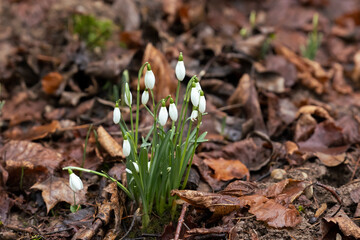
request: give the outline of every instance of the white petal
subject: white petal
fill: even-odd
[[[151,163],[149,160],[148,165],[148,169],[150,172]]]
[[[139,172],[139,167],[137,163],[135,162],[133,162],[133,164],[135,168],[136,171]]]
[[[169,113],[170,117],[172,120],[173,121],[177,121],[178,115],[178,113],[175,103],[171,103],[169,107]]]
[[[83,189],[83,185],[82,181],[76,174],[72,173],[71,173],[69,177],[69,180],[70,188],[75,192],[79,191]]]
[[[145,74],[145,84],[146,88],[151,89],[155,88],[154,87],[155,81],[155,77],[153,72],[151,69],[150,71],[148,70]]]
[[[119,108],[117,107],[115,107],[113,113],[113,121],[116,125],[117,124],[120,122],[121,117],[121,113]]]
[[[126,172],[132,175],[132,171],[130,169],[126,168],[126,170],[125,168]]]
[[[129,156],[131,151],[131,149],[129,141],[126,139],[127,140],[123,140],[123,153],[125,157]]]
[[[168,117],[168,113],[166,107],[161,107],[159,114],[159,122],[161,126],[164,126],[166,124]]]
[[[202,90],[200,83],[201,82],[197,82],[195,83],[195,87],[198,91]]]
[[[191,118],[190,116],[191,120],[191,121],[195,121],[197,119],[198,115],[198,111],[197,110],[193,110],[191,114]]]
[[[191,101],[193,105],[194,106],[198,106],[199,104],[199,99],[200,95],[199,91],[195,88],[193,87],[191,90]]]
[[[199,111],[202,113],[204,113],[206,109],[206,101],[205,96],[200,96],[199,105]]]
[[[125,97],[124,95],[126,106],[127,104],[130,108],[132,104],[132,94],[129,87],[128,83],[126,81],[125,88]]]
[[[144,91],[142,95],[142,96],[141,100],[143,105],[146,105],[149,99],[149,92],[148,91]]]
[[[177,79],[182,82],[185,77],[186,72],[184,62],[182,61],[178,61],[176,65],[175,71]]]

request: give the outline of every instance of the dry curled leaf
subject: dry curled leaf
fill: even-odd
[[[360,228],[347,216],[345,212],[341,209],[334,217],[324,217],[324,219],[322,222],[323,237],[325,237],[329,232],[332,227],[333,229],[333,225],[330,224],[337,224],[340,229],[344,235],[349,237],[350,236],[355,238],[356,239],[360,239]]]
[[[227,160],[223,158],[218,158],[220,159],[206,159],[204,160],[205,164],[206,164],[215,171],[215,172],[213,176],[214,178],[220,181],[228,181],[234,179],[240,179],[246,176],[247,180],[249,179],[250,175],[249,171],[247,168],[241,161],[237,160]]]
[[[10,136],[7,136],[11,139],[18,140],[35,140],[44,138],[53,133],[57,130],[61,128],[59,121],[55,120],[54,119],[51,123],[43,125],[37,126],[35,126],[31,128],[26,132],[20,132],[16,134],[10,134]]]
[[[42,196],[46,205],[47,209],[47,213],[58,203],[63,201],[68,203],[73,206],[74,202],[74,194],[69,185],[69,178],[50,177],[44,181],[34,184],[30,189],[37,189],[42,191]],[[84,182],[84,188],[76,193],[76,204],[81,204],[86,203],[86,198],[87,186]]]
[[[232,182],[223,190],[219,193],[226,195],[230,195],[239,197],[240,196],[246,195],[253,194],[258,188],[256,184],[248,181],[237,180],[233,182]]]
[[[121,145],[101,126],[99,126],[97,130],[98,136],[98,140],[101,146],[113,157],[123,157],[124,159],[123,151]]]
[[[318,152],[314,154],[317,158],[318,157],[322,164],[323,164],[328,167],[334,167],[339,165],[344,162],[346,157],[346,153],[337,154],[335,155]]]

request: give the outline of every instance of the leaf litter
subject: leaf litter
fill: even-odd
[[[6,1],[0,5],[0,21],[8,23],[0,27],[0,46],[1,100],[0,137],[0,215],[1,221],[0,238],[30,238],[36,234],[51,239],[120,238],[129,230],[133,237],[164,236],[174,238],[178,220],[183,220],[180,238],[279,239],[358,239],[360,233],[357,219],[360,215],[359,185],[360,163],[360,101],[359,4],[357,0],[337,1],[270,1],[262,4],[243,1],[181,1],[157,0],[150,3],[119,0],[90,2],[82,0],[57,2],[35,1]],[[169,219],[155,230],[143,230],[136,214],[136,208],[114,184],[86,173],[82,177],[85,187],[77,196],[83,208],[75,214],[71,214],[68,208],[73,202],[73,195],[68,185],[68,174],[60,169],[67,165],[80,166],[96,170],[107,169],[109,174],[126,184],[124,157],[121,146],[122,138],[118,128],[112,124],[111,112],[117,97],[121,99],[122,73],[127,68],[130,74],[130,85],[134,95],[137,70],[143,62],[150,61],[157,83],[154,90],[157,100],[175,93],[176,83],[174,68],[179,51],[183,52],[187,76],[181,85],[185,86],[191,75],[197,74],[206,96],[208,115],[204,116],[202,131],[208,131],[208,142],[201,143],[195,156],[190,174],[193,179],[187,189],[172,192],[190,204],[182,219]],[[112,35],[102,46],[91,48],[71,28],[75,14],[110,20],[113,24]],[[315,58],[311,60],[302,56],[300,47],[306,45],[309,33],[313,30],[312,20],[315,13],[319,14],[319,31],[323,35]],[[147,132],[150,119],[145,117],[140,120],[141,131]],[[132,113],[123,109],[124,120],[128,122]],[[92,123],[93,127],[86,145],[85,141],[88,129]],[[158,218],[153,215],[152,222],[155,228]],[[139,115],[144,116],[145,109],[141,107]]]

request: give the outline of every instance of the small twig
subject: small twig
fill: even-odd
[[[121,240],[123,240],[131,231],[134,225],[135,221],[135,220],[138,216],[140,211],[140,208],[138,208],[135,212],[133,216],[133,218],[130,226],[128,230],[120,239]]]
[[[352,175],[349,182],[351,182],[355,176],[356,172],[357,171],[360,159],[360,157],[358,157],[358,160],[356,162]]]
[[[182,209],[179,219],[178,224],[177,226],[174,240],[178,240],[180,235],[181,227],[182,229],[182,224],[183,224],[186,211],[187,211],[188,205],[187,203],[184,203],[182,207]]]
[[[343,203],[342,205],[342,201],[340,197],[332,187],[324,185],[324,184],[317,182],[313,183],[317,186],[321,187],[328,191],[335,197],[339,204],[340,205],[338,210],[333,214],[332,215],[331,217],[333,217],[341,210]]]
[[[72,230],[74,228],[68,228],[60,230],[59,230],[46,233],[43,233],[43,235],[53,235],[54,234],[63,232]]]

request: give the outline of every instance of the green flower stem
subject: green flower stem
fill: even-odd
[[[154,94],[152,89],[150,89],[150,91],[152,99],[153,104],[154,118],[154,126],[153,135],[152,146],[151,161],[150,159],[151,163],[152,163],[155,153],[156,142],[157,136],[157,108],[155,107],[155,103]]]
[[[139,115],[140,97],[140,83],[142,75],[144,69],[148,64],[148,62],[145,62],[141,67],[139,70],[138,74],[137,91],[137,100],[136,117],[136,124],[135,135],[135,139],[136,147],[138,144],[138,133],[139,119]]]
[[[188,131],[186,140],[184,150],[182,154],[181,161],[180,160],[180,165],[179,169],[180,173],[181,173],[181,169],[182,169],[186,153],[188,146],[189,141],[189,137],[191,133],[192,123],[192,121],[190,121]],[[182,176],[180,176],[181,174],[179,174],[179,175],[180,179]],[[182,136],[182,132],[183,132],[182,130],[181,134]]]
[[[130,113],[131,128],[132,134],[136,133],[134,131],[133,117],[132,114],[132,107],[131,106],[129,107]]]
[[[144,106],[145,108],[154,119],[154,115],[152,111],[145,105]]]
[[[76,206],[76,196],[75,192],[73,192],[74,198],[74,206]]]
[[[180,88],[181,84],[180,83],[182,82],[178,81],[176,93],[175,105],[177,108],[178,104],[178,101]],[[175,124],[174,120],[173,122],[172,120],[172,128],[174,128]]]
[[[63,170],[68,170],[68,169],[81,171],[84,172],[92,173],[109,179],[112,181],[117,183],[118,187],[122,189],[133,201],[134,199],[134,198],[126,187],[120,183],[120,182],[106,174],[102,173],[92,170],[79,167],[71,166],[67,166],[69,167],[64,167]]]
[[[200,125],[202,120],[202,115],[199,111],[198,121],[196,129],[196,134],[195,139],[194,146],[190,161],[188,165],[187,171],[186,174],[182,187],[182,189],[184,189],[186,185],[188,180],[191,167],[196,148],[197,144],[198,137]]]
[[[190,80],[187,86],[185,95],[183,104],[182,105],[181,111],[178,123],[176,130],[175,136],[176,136],[174,140],[174,144],[175,144],[179,135],[180,126],[182,126],[181,123],[186,119],[187,107],[188,102],[186,102],[186,99],[189,98],[188,95],[190,96],[190,91],[192,84],[196,77],[196,75],[194,75]],[[181,143],[182,135],[182,133],[179,140],[179,144]],[[183,121],[182,120],[181,118],[183,118]],[[184,112],[185,110],[185,114]]]

